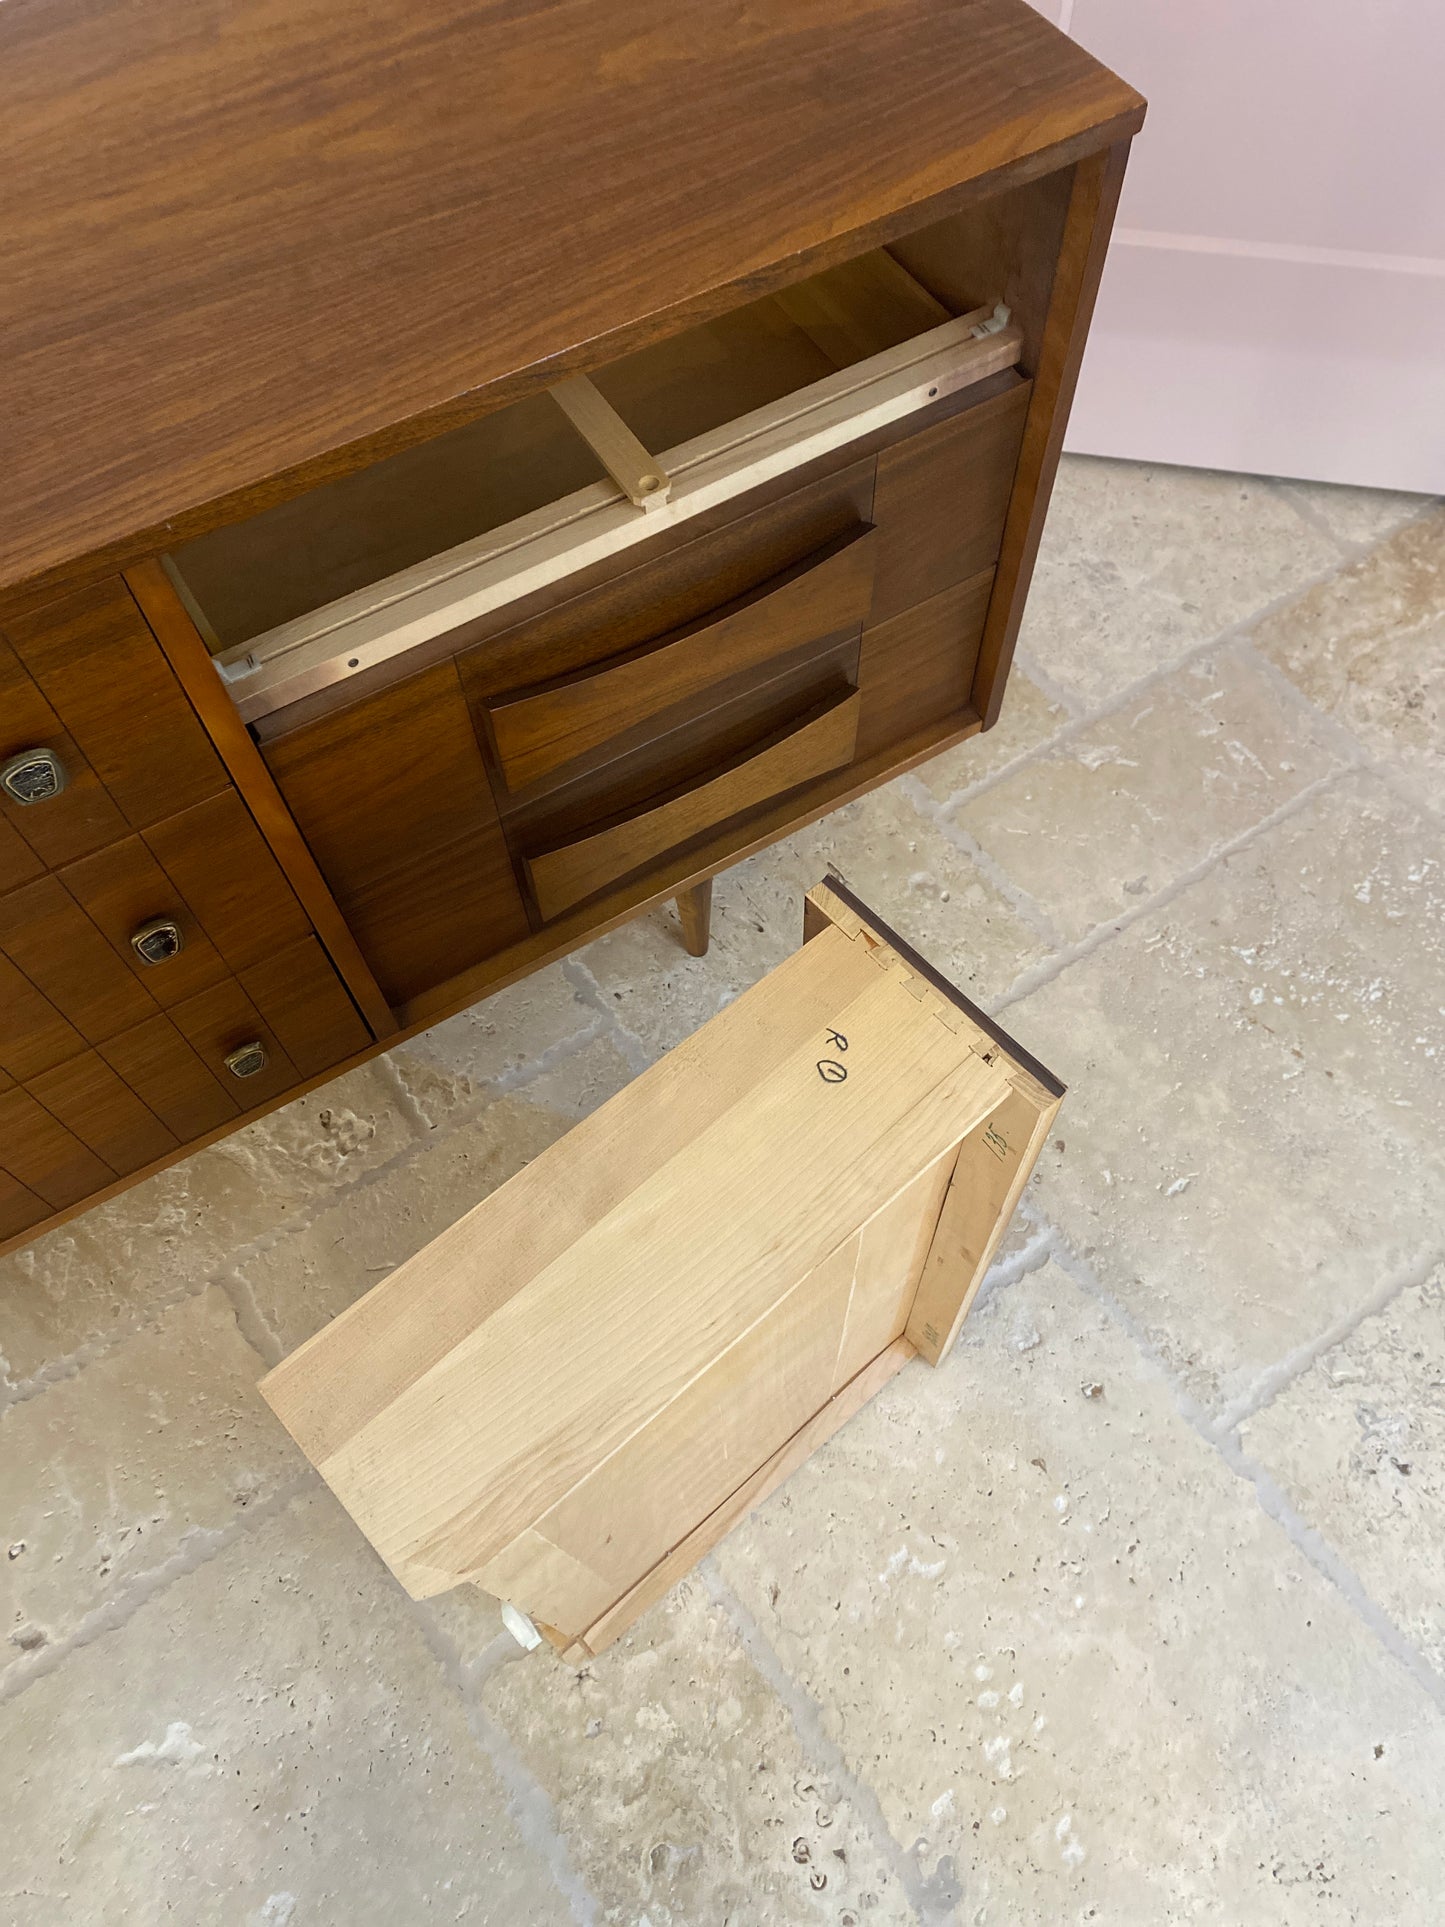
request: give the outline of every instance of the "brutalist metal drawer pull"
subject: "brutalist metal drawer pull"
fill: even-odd
[[[48,748],[38,747],[23,751],[9,759],[0,770],[0,785],[13,801],[23,806],[37,804],[58,795],[66,786],[68,780],[66,771],[58,756]]]
[[[252,1040],[231,1051],[224,1059],[225,1068],[238,1078],[248,1078],[261,1072],[267,1066],[268,1056],[264,1043],[259,1040]]]
[[[155,918],[138,927],[130,937],[131,946],[144,964],[153,966],[165,963],[176,956],[184,946],[184,935],[179,925],[170,918]]]

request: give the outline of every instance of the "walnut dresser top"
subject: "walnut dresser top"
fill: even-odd
[[[1016,0],[531,0],[12,0],[0,10],[0,224],[6,447],[0,478],[0,590],[75,580],[78,557],[110,568],[474,416],[572,368],[585,368],[717,311],[949,211],[978,176],[1019,180],[1133,133],[1143,115],[1140,96]]]

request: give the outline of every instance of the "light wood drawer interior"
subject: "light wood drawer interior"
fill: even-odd
[[[986,287],[965,312],[944,305],[881,249],[596,370],[579,394],[573,381],[238,524],[179,547],[167,560],[174,579],[218,657],[242,716],[250,722],[379,664],[781,475],[1017,363],[1022,342]],[[659,484],[655,497],[639,494],[638,475]]]

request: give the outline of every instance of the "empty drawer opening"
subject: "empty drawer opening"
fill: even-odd
[[[375,466],[176,549],[167,560],[173,578],[223,669],[240,712],[249,721],[400,653],[730,498],[1019,361],[1020,338],[1005,309],[986,298],[958,314],[928,291],[886,250],[877,250],[724,315]]]

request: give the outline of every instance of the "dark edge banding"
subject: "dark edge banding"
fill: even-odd
[[[1020,1068],[1030,1073],[1055,1099],[1062,1099],[1068,1087],[905,941],[849,888],[839,875],[830,869],[824,883],[919,975],[998,1044]]]

